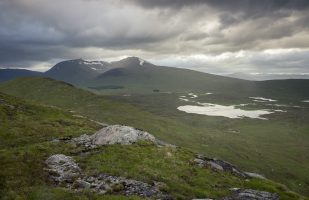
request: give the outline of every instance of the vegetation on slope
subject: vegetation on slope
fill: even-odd
[[[60,141],[56,142],[54,139],[72,136],[73,137],[86,133],[90,134],[99,129],[100,125],[96,123],[61,110],[37,105],[0,93],[0,164],[1,168],[0,175],[0,199],[29,199],[34,200],[78,199],[82,200],[93,199],[101,200],[108,199],[142,199],[138,197],[127,197],[115,194],[103,195],[98,195],[88,191],[77,193],[55,187],[47,180],[47,174],[44,170],[44,160],[52,154],[61,153],[73,156],[87,173],[105,172],[114,175],[120,175],[148,182],[159,181],[167,183],[162,189],[180,199],[187,199],[193,197],[202,197],[206,196],[214,197],[226,195],[230,187],[243,187],[264,190],[278,193],[282,199],[303,199],[302,197],[287,190],[284,186],[269,181],[255,180],[246,181],[226,173],[219,173],[206,169],[202,169],[192,166],[189,161],[193,159],[194,154],[186,149],[167,147],[159,148],[149,143],[141,142],[132,146],[126,146],[114,145],[101,148],[92,152],[87,156],[79,156],[80,150],[70,143]]]
[[[149,131],[157,137],[170,143],[189,148],[209,156],[218,157],[222,159],[230,161],[248,170],[264,174],[268,177],[279,181],[286,184],[292,189],[308,195],[308,168],[303,166],[308,166],[309,159],[306,153],[308,150],[308,125],[302,122],[307,120],[306,110],[302,111],[301,118],[297,115],[286,115],[283,122],[280,116],[274,114],[274,120],[265,121],[244,119],[245,120],[231,120],[220,117],[203,117],[201,121],[201,117],[195,115],[177,114],[163,107],[159,113],[157,108],[151,106],[153,110],[146,106],[141,110],[127,103],[121,102],[108,98],[95,95],[89,92],[74,88],[70,85],[44,78],[23,78],[8,82],[0,86],[0,90],[18,96],[34,100],[38,102],[76,111],[86,116],[96,120],[112,124],[125,124]],[[153,101],[168,102],[160,97]],[[236,129],[237,133],[230,132]]]

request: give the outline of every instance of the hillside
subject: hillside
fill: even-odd
[[[38,76],[42,76],[44,74],[40,72],[33,71],[22,69],[0,69],[0,82],[3,82],[20,77]]]
[[[20,78],[0,85],[0,90],[6,93],[33,100],[42,103],[76,111],[92,119],[112,124],[124,124],[148,131],[160,139],[175,145],[189,148],[209,156],[218,157],[234,163],[248,170],[264,174],[268,177],[283,183],[292,189],[307,194],[308,169],[303,167],[309,160],[307,155],[308,147],[307,120],[309,116],[306,108],[289,108],[287,113],[270,115],[270,120],[253,120],[247,119],[233,120],[217,117],[202,117],[195,115],[189,115],[176,111],[177,106],[182,104],[178,98],[179,94],[162,94],[147,96],[136,96],[137,100],[143,102],[143,107],[140,103],[132,102],[138,108],[127,103],[107,97],[99,96],[64,83],[45,78]],[[158,107],[156,102],[160,102],[162,106]],[[219,99],[225,99],[218,95]]]
[[[150,183],[152,181],[161,181],[163,191],[179,199],[185,199],[197,197],[221,197],[230,194],[229,188],[233,187],[248,188],[273,192],[279,194],[282,199],[303,199],[296,194],[289,191],[283,186],[267,180],[255,179],[246,180],[225,172],[217,172],[207,168],[194,167],[189,162],[195,157],[192,152],[185,149],[166,146],[159,148],[150,143],[139,143],[129,146],[116,145],[104,146],[88,152],[87,156],[81,156],[85,150],[78,148],[70,142],[66,142],[72,137],[76,137],[82,134],[92,134],[102,126],[97,123],[89,120],[78,115],[74,115],[69,112],[54,108],[34,104],[0,93],[0,121],[2,125],[0,129],[0,162],[1,166],[0,177],[1,181],[0,194],[1,199],[51,199],[55,200],[62,199],[144,199],[136,196],[122,196],[121,189],[116,187],[111,189],[108,194],[100,195],[90,191],[84,190],[72,193],[61,186],[56,186],[49,181],[44,162],[48,157],[54,154],[64,154],[73,156],[82,167],[88,175],[99,172],[103,172],[116,176],[121,175]],[[122,159],[125,153],[127,159]]]

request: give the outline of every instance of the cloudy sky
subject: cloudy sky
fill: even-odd
[[[0,0],[0,68],[25,68],[44,71],[59,61],[67,59],[83,58],[90,60],[115,60],[128,56],[137,56],[157,64],[189,68],[212,73],[230,73],[234,72],[265,73],[309,73],[309,0],[176,0]]]

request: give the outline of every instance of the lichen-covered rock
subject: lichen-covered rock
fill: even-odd
[[[63,155],[64,154],[57,154],[49,157],[45,162],[47,166],[46,170],[49,172],[49,176],[51,180],[58,184],[64,182],[72,182],[80,175],[81,171],[79,167],[71,157]]]
[[[92,144],[99,146],[103,145],[116,144],[124,144],[126,145],[135,143],[140,140],[147,140],[155,143],[156,141],[155,137],[147,132],[142,131],[134,128],[133,127],[117,125],[113,125],[111,126],[105,127],[100,130],[94,134],[92,140]]]
[[[271,193],[265,191],[261,191],[249,189],[237,189],[235,192],[235,194],[229,197],[225,197],[219,200],[279,200],[279,196],[277,194]]]

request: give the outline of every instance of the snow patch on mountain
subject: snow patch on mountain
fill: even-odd
[[[142,67],[145,61],[139,58],[139,63]]]
[[[252,101],[259,102],[273,102],[278,101],[273,99],[261,97],[248,97],[254,100]]]

